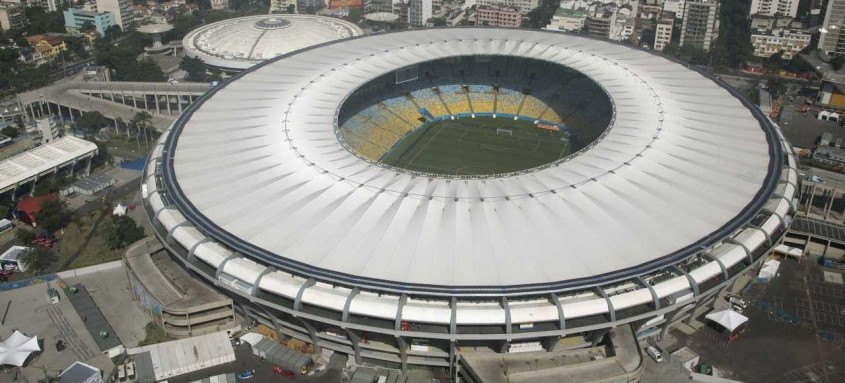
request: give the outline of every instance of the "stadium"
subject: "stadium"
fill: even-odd
[[[370,35],[314,46],[256,66],[203,96],[164,133],[149,158],[142,187],[145,207],[162,243],[188,270],[232,297],[241,313],[284,334],[348,356],[355,362],[385,365],[404,370],[425,366],[444,369],[468,382],[480,380],[465,363],[478,353],[504,356],[601,347],[663,336],[668,327],[704,309],[741,274],[759,266],[786,231],[794,215],[798,186],[795,160],[777,126],[756,107],[718,79],[646,51],[609,42],[547,32],[490,28],[449,28]],[[637,380],[623,370],[617,380]]]
[[[362,35],[361,29],[353,23],[333,18],[313,15],[292,15],[272,15],[250,16],[228,19],[199,27],[186,34],[182,41],[186,56],[201,59],[209,68],[226,72],[237,72],[269,59],[313,45],[350,37]]]

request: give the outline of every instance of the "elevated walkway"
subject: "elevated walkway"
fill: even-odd
[[[120,119],[128,123],[141,109],[151,113],[153,126],[160,131],[166,129],[181,112],[209,90],[209,85],[204,83],[131,82],[114,82],[67,80],[57,82],[49,86],[17,95],[18,99],[30,118],[58,115],[67,116],[72,122],[84,112],[96,111],[113,120]]]

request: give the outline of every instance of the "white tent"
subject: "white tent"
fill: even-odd
[[[704,317],[707,319],[717,323],[732,332],[741,325],[748,321],[748,318],[728,308],[720,308],[712,311]]]
[[[30,354],[33,352],[41,351],[37,337],[29,337],[16,330],[11,336],[4,341],[0,343],[0,365],[7,365],[22,366]]]
[[[114,208],[112,214],[116,216],[122,216],[126,215],[127,210],[127,206],[124,205],[120,203],[118,203]]]
[[[758,278],[766,280],[770,280],[776,276],[780,265],[780,261],[772,259],[773,260],[767,260],[763,265],[758,274]]]

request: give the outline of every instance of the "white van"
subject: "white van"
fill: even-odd
[[[648,346],[646,349],[647,354],[658,363],[659,363],[663,361],[662,355],[659,350],[653,346]]]

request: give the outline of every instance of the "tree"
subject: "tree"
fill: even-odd
[[[78,57],[82,59],[87,59],[90,55],[86,48],[86,44],[82,40],[81,38],[73,37],[65,38],[65,42],[67,46],[69,51],[70,51]]]
[[[92,134],[96,134],[99,130],[108,125],[108,119],[101,114],[102,113],[95,111],[90,112],[84,112],[80,118],[76,120],[76,128],[85,132]]]
[[[85,21],[81,27],[79,29],[80,32],[85,33],[91,32],[96,30],[96,26],[90,21]]]
[[[841,56],[837,55],[838,56],[834,56],[830,61],[831,68],[837,71],[841,69],[845,66],[845,56]]]
[[[126,216],[115,216],[111,220],[106,222],[103,229],[104,237],[111,249],[118,249],[123,248],[145,237],[144,229],[137,224],[134,220]]]
[[[144,139],[147,146],[149,146],[149,134],[148,130],[152,125],[152,115],[145,111],[140,111],[134,116],[130,122],[130,126],[134,127],[138,132],[137,136],[138,140],[143,132]]]
[[[776,77],[772,77],[767,80],[767,84],[768,92],[771,94],[772,98],[776,98],[781,95],[785,93],[786,89],[786,85],[782,79]]]
[[[195,81],[199,82],[206,81],[206,69],[204,64],[201,60],[197,58],[193,58],[186,56],[185,57],[180,64],[180,69],[185,70],[187,73],[186,79],[189,81]]]
[[[36,239],[36,235],[33,231],[23,228],[19,228],[15,234],[17,244],[23,246],[31,246],[33,241]]]
[[[100,167],[106,164],[111,162],[111,156],[108,150],[108,146],[103,143],[93,140],[92,140],[96,145],[98,150],[97,155],[92,158],[92,166],[96,167]]]
[[[14,138],[18,136],[19,134],[18,129],[14,127],[10,126],[7,126],[0,130],[0,134],[2,134],[10,138]]]
[[[36,219],[37,224],[44,229],[51,232],[55,231],[63,227],[68,223],[70,216],[66,206],[64,202],[58,199],[51,199],[43,202],[41,209],[37,214]]]
[[[720,9],[720,28],[718,36],[710,52],[713,63],[718,66],[726,66],[732,68],[736,68],[742,65],[753,54],[753,47],[751,43],[751,37],[750,24],[747,19],[751,5],[751,0],[721,0]]]
[[[47,12],[44,8],[37,6],[25,7],[24,12],[28,21],[29,19],[29,25],[24,29],[27,35],[35,35],[49,32],[60,33],[66,33],[65,29],[63,11],[64,9],[53,12]],[[67,6],[62,3],[63,8]]]
[[[763,67],[767,73],[778,73],[781,68],[781,60],[783,55],[783,51],[779,51],[771,56],[764,62]]]
[[[445,18],[439,17],[433,17],[428,20],[428,22],[432,23],[433,26],[438,27],[442,27],[447,25],[447,21]]]
[[[529,11],[528,16],[522,23],[522,27],[534,29],[542,29],[549,24],[552,18],[560,6],[560,0],[541,0],[540,6]]]
[[[47,249],[40,247],[33,247],[23,251],[19,256],[19,260],[23,263],[37,275],[47,270],[55,263],[56,259],[55,255]]]

